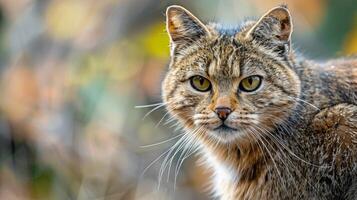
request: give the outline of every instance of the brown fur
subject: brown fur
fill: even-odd
[[[167,29],[171,39],[171,57],[170,68],[163,83],[163,98],[168,110],[184,126],[189,138],[197,143],[207,167],[212,167],[215,172],[213,179],[213,191],[222,199],[356,199],[357,146],[357,59],[341,59],[320,64],[296,58],[291,48],[291,40],[292,25],[289,11],[284,7],[274,8],[256,22],[246,22],[236,29],[227,29],[216,24],[204,24],[182,7],[172,6],[167,9]],[[250,93],[239,90],[239,85],[242,80],[251,75],[263,76],[262,85],[258,90]],[[203,76],[211,82],[212,88],[209,92],[197,92],[190,85],[189,78],[196,75]],[[222,123],[215,111],[219,107],[226,107],[233,111],[224,123],[231,129],[218,129]]]

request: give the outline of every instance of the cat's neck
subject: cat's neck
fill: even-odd
[[[204,162],[207,167],[211,168],[214,173],[213,186],[218,196],[226,196],[236,197],[235,191],[251,191],[249,188],[253,185],[257,186],[258,183],[264,182],[268,175],[268,172],[272,164],[272,159],[274,159],[276,148],[274,143],[270,141],[267,141],[267,138],[261,138],[256,141],[246,142],[243,146],[241,142],[236,144],[205,144],[203,151],[204,157]],[[241,190],[237,190],[237,188],[241,188]]]

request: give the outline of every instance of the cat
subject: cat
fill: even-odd
[[[246,21],[236,28],[229,28],[213,23],[205,24],[183,7],[174,5],[167,8],[166,15],[167,31],[170,38],[170,66],[162,84],[162,98],[167,110],[186,130],[185,136],[194,142],[199,150],[199,155],[204,161],[204,165],[212,169],[212,189],[214,197],[225,200],[240,199],[357,199],[357,59],[352,57],[339,59],[318,63],[296,56],[291,44],[291,37],[293,26],[290,12],[286,6],[279,6],[270,10],[257,21]]]

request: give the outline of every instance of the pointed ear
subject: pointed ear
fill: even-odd
[[[209,32],[205,25],[201,22],[192,14],[184,8],[180,6],[175,5],[167,8],[166,15],[166,27],[172,43],[185,43],[187,44],[201,37],[209,34]]]
[[[290,45],[291,35],[293,30],[293,26],[290,13],[286,6],[281,6],[272,9],[264,15],[259,20],[246,34],[246,38],[252,39],[264,44],[264,43],[270,46],[274,44],[278,46],[287,46],[289,49]]]

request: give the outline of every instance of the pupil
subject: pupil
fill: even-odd
[[[199,81],[202,86],[204,82],[204,79],[203,78],[199,78]]]
[[[251,86],[253,82],[253,78],[249,77],[251,78],[248,78],[248,81]]]

